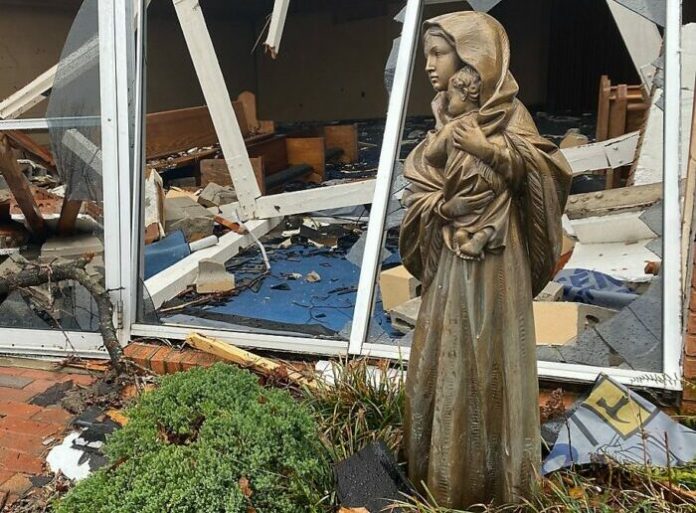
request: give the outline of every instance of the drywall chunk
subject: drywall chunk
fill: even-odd
[[[204,259],[199,262],[198,269],[198,274],[196,280],[196,292],[200,294],[217,293],[229,292],[235,288],[235,279],[234,275],[228,272],[223,264],[210,259]]]

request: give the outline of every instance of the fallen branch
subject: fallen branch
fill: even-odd
[[[91,260],[92,256],[86,256],[71,262],[48,265],[29,265],[20,271],[0,278],[0,297],[6,297],[12,292],[18,289],[38,286],[48,283],[56,283],[67,280],[75,281],[84,287],[91,295],[98,307],[99,329],[113,365],[117,372],[123,371],[122,352],[113,322],[113,307],[107,291],[97,278],[92,277],[85,271],[85,267]]]

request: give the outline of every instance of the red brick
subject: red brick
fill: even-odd
[[[2,484],[9,479],[14,475],[14,472],[5,470],[0,470],[0,485]]]
[[[181,366],[183,371],[186,371],[190,369],[198,366],[198,356],[199,352],[189,349],[184,349],[181,353]]]
[[[221,360],[219,358],[209,353],[199,352],[197,360],[199,366],[205,367],[209,367]]]
[[[40,407],[22,402],[0,400],[0,416],[12,416],[28,418],[38,413],[41,409]]]
[[[173,374],[179,372],[183,370],[182,361],[185,355],[181,350],[172,350],[165,362],[165,368],[167,374]]]
[[[5,448],[25,453],[36,456],[40,456],[47,450],[47,446],[43,445],[44,437],[40,436],[35,436],[9,431],[0,431],[0,448]]]
[[[685,354],[689,356],[696,356],[696,333],[686,335],[685,346]]]
[[[44,392],[59,382],[53,380],[37,379],[23,389],[31,394],[30,397],[33,397]]]
[[[36,421],[63,425],[67,425],[74,416],[59,406],[52,406],[42,409],[31,417],[31,419]]]
[[[131,360],[138,365],[144,368],[150,369],[150,360],[161,347],[160,346],[138,343],[132,343],[125,347],[124,352],[125,357]]]
[[[25,369],[22,373],[22,377],[34,379],[48,380],[54,383],[69,380],[70,374],[54,371],[49,371],[38,369]]]
[[[9,388],[18,389],[22,389],[28,385],[33,381],[32,378],[26,377],[19,375],[0,375],[0,386]]]
[[[16,473],[8,480],[0,486],[0,490],[4,491],[11,495],[23,496],[28,490],[32,488],[32,483],[29,478],[29,477],[21,473]]]
[[[696,381],[696,357],[692,356],[685,356],[683,365],[684,373],[684,378],[687,380],[691,380]]]
[[[681,406],[680,411],[682,415],[696,415],[696,400],[691,401],[687,401],[683,400],[681,404]]]
[[[166,374],[166,366],[165,362],[169,357],[173,350],[168,347],[161,347],[151,358],[149,363],[149,367],[155,374],[162,375]]]
[[[0,419],[0,431],[4,430],[36,436],[48,436],[63,430],[64,426],[54,424],[16,417],[8,417],[10,416]]]
[[[27,369],[25,369],[20,367],[0,367],[0,374],[5,375],[18,376],[22,375],[23,371]]]
[[[34,395],[32,392],[25,389],[17,389],[2,387],[0,387],[0,400],[6,401],[10,401],[23,402],[29,399]]]
[[[43,459],[17,451],[4,448],[0,448],[0,468],[35,475],[41,474],[44,470]]]

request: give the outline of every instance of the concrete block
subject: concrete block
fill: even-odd
[[[165,198],[165,230],[168,234],[181,229],[189,243],[204,238],[213,234],[214,215],[206,210],[205,208],[189,197],[177,197],[173,198]]]
[[[237,201],[237,197],[236,192],[232,186],[222,186],[215,183],[209,183],[201,192],[198,198],[198,203],[205,207],[214,207],[232,203]]]

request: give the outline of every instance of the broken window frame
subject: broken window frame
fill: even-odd
[[[667,16],[664,40],[665,55],[663,181],[663,291],[662,312],[663,332],[662,336],[663,362],[662,373],[542,361],[538,361],[539,378],[568,380],[591,383],[603,372],[623,384],[636,384],[669,390],[682,390],[682,372],[681,361],[683,342],[682,318],[681,241],[680,195],[679,197],[681,112],[680,108],[681,68],[680,58],[681,0],[666,0]],[[396,346],[368,343],[367,338],[375,297],[376,280],[384,238],[384,226],[391,188],[394,166],[403,128],[403,121],[394,129],[394,119],[388,119],[382,149],[382,158],[388,153],[389,159],[380,159],[375,196],[373,200],[364,258],[358,288],[349,353],[355,355],[408,360],[410,349]],[[409,1],[402,38],[417,38],[420,27],[420,9]],[[413,71],[411,66],[406,77],[397,73],[394,83],[395,87],[408,84]],[[399,60],[406,52],[413,51],[409,44],[400,49]]]
[[[327,187],[323,189],[262,196],[254,189],[240,131],[229,103],[229,97],[205,23],[205,19],[196,0],[173,0],[189,45],[201,57],[193,62],[206,59],[208,63],[197,68],[206,100],[212,111],[218,110],[218,119],[213,119],[235,185],[241,193],[240,203],[223,208],[223,215],[238,215],[244,220],[252,219],[261,224],[281,215],[297,214],[332,207],[372,203],[366,246],[349,342],[230,331],[189,326],[134,324],[129,326],[131,335],[184,339],[194,330],[240,346],[262,349],[331,355],[350,354],[408,360],[408,349],[368,343],[367,336],[374,298],[374,292],[394,164],[400,144],[419,32],[423,3],[445,3],[452,0],[408,0],[392,93],[390,100],[377,178],[360,183]],[[663,373],[657,373],[538,361],[539,377],[592,383],[601,372],[624,384],[637,384],[670,390],[680,390],[682,370],[680,364],[682,344],[681,300],[682,296],[680,251],[663,251],[664,282],[663,301]],[[663,242],[665,248],[680,248],[679,152],[680,110],[679,38],[681,23],[681,0],[667,0],[667,23],[665,29],[664,147]],[[132,280],[142,272],[142,235],[133,237]],[[195,261],[184,259],[169,270],[169,274],[195,273]],[[131,297],[131,310],[123,314],[133,319],[140,288],[135,284]],[[140,233],[139,204],[135,203],[133,233]],[[171,279],[160,276],[160,287],[176,289]],[[134,184],[143,180],[140,166],[134,166]],[[142,75],[137,86],[142,89],[144,80]],[[138,163],[144,165],[142,150]]]
[[[115,325],[120,326],[121,311],[130,308],[124,286],[127,282],[123,279],[131,269],[124,263],[130,258],[131,246],[123,243],[130,234],[131,222],[130,208],[121,208],[122,204],[130,205],[131,189],[131,155],[128,93],[129,61],[135,47],[132,41],[132,31],[117,13],[128,11],[127,0],[99,0],[98,22],[99,26],[101,129],[103,164],[103,188],[112,192],[104,195],[104,237],[105,285],[115,306]],[[2,328],[3,337],[0,346],[0,352],[16,354],[36,354],[56,356],[74,355],[97,358],[108,358],[100,333],[34,329]],[[10,119],[0,119],[0,130],[46,130],[49,125],[47,118],[13,119],[44,99],[53,82],[57,65],[1,104]],[[119,330],[122,337],[125,331]]]

